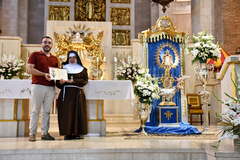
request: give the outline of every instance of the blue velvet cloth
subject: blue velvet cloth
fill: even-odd
[[[182,135],[186,135],[197,134],[201,134],[201,132],[195,127],[187,123],[185,123],[181,122],[180,124],[179,122],[179,126],[159,126],[161,127],[155,126],[147,126],[144,128],[146,133],[153,134],[165,134]],[[140,128],[135,131],[136,132],[141,132],[142,129]]]

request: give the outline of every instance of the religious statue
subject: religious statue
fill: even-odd
[[[163,77],[161,78],[160,79],[163,88],[160,88],[160,94],[162,97],[162,103],[161,101],[160,105],[177,105],[173,102],[173,98],[177,90],[176,86],[173,86],[173,84],[175,80],[171,75],[170,72],[171,69],[175,67],[176,64],[174,64],[179,62],[173,62],[173,58],[168,49],[163,55],[162,58],[162,62],[161,67],[165,69],[165,71]],[[175,57],[175,61],[177,59],[179,59]]]

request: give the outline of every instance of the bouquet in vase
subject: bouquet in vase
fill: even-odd
[[[193,63],[199,61],[197,62],[203,63],[207,63],[207,60],[212,59],[217,59],[220,55],[220,49],[219,45],[214,43],[214,39],[216,39],[210,34],[205,33],[207,32],[200,32],[196,35],[193,35],[192,38],[192,42],[193,44],[187,48],[193,57],[192,63],[193,61]]]
[[[15,57],[16,56],[8,56],[4,55],[0,64],[0,76],[3,76],[5,80],[6,79],[11,79],[15,76],[16,76],[21,72],[23,71],[24,61]]]
[[[154,101],[152,100],[160,98],[160,90],[159,88],[157,79],[153,78],[150,74],[146,73],[146,74],[142,76],[138,76],[137,79],[136,86],[135,84],[134,91],[135,95],[139,98],[139,102],[145,104],[149,104],[149,105]]]

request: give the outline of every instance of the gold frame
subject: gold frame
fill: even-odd
[[[121,45],[125,45],[123,46],[131,45],[130,38],[131,40],[131,31],[129,30],[125,30],[115,29],[117,30],[113,29],[112,32],[112,45],[118,45],[116,46]],[[122,42],[118,40],[118,36],[121,35],[123,40],[122,41]]]
[[[202,109],[201,104],[201,98],[199,94],[191,93],[187,94],[186,93],[187,103],[189,105],[191,105],[191,109]]]
[[[152,26],[151,29],[146,30],[141,32],[138,36],[138,37],[142,43],[151,42],[156,42],[162,39],[168,39],[174,41],[174,42],[183,43],[185,42],[185,33],[183,32],[178,32],[176,31],[176,27],[174,26],[172,21],[171,21],[170,17],[166,16],[162,16],[164,17],[161,17],[157,20],[156,25]]]
[[[125,3],[130,4],[131,2],[131,0],[111,0],[111,3]]]
[[[53,5],[49,5],[48,8],[48,19],[51,20],[70,20],[70,7],[68,6],[63,6]]]
[[[121,8],[113,7],[115,8],[111,8],[110,13],[110,19],[112,23],[112,25],[122,25],[120,26],[127,25],[127,26],[131,25],[131,9],[129,8]]]
[[[177,124],[179,122],[178,119],[178,107],[159,107],[159,114],[160,120],[159,118],[159,123],[163,123],[161,121],[161,115],[162,117],[161,110],[162,109],[176,109],[176,122]],[[171,124],[175,124],[175,123],[171,123]]]
[[[75,0],[74,5],[75,3],[75,16],[74,16],[76,21],[105,21],[106,19],[106,0]]]

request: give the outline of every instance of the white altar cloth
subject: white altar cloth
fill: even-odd
[[[85,87],[85,91],[86,99],[91,100],[121,100],[125,99],[125,100],[129,99],[133,99],[134,95],[133,93],[133,89],[131,81],[127,80],[90,80],[88,84]]]
[[[132,99],[134,98],[133,89],[131,81],[127,80],[89,80],[88,84],[84,87],[86,98],[88,100],[123,100]],[[29,99],[31,96],[31,80],[23,80],[13,79],[11,80],[0,80],[0,99]]]
[[[31,94],[31,80],[23,80],[17,79],[14,79],[10,80],[0,80],[0,99],[29,99]]]

